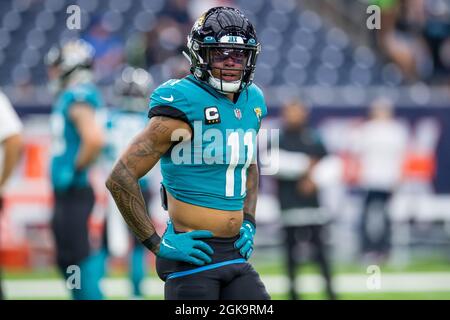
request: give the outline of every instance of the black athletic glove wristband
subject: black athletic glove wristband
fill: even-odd
[[[244,220],[246,220],[252,223],[254,227],[256,227],[256,223],[254,215],[252,215],[248,213],[244,213]]]
[[[161,240],[160,236],[155,232],[147,239],[143,241],[142,242],[143,245],[151,251],[154,253],[159,244],[160,244]]]

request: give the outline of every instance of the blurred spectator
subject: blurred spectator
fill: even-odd
[[[148,33],[146,39],[146,59],[147,67],[152,67],[153,65],[162,63],[172,56],[179,55],[185,46],[186,40],[185,36],[186,32],[181,24],[171,17],[163,16],[158,21],[155,28]]]
[[[434,75],[439,78],[443,77],[450,81],[450,1],[440,0],[435,0],[431,1],[425,1],[424,7],[425,17],[425,21],[423,29],[423,33],[432,58]]]
[[[407,2],[400,0],[372,0],[373,3],[381,7],[381,29],[377,32],[376,43],[381,52],[385,54],[387,58],[391,60],[398,65],[401,70],[408,81],[413,81],[417,80],[417,57],[415,48],[417,44],[418,39],[411,34],[409,27],[415,23],[422,23],[424,19],[422,8],[422,0],[411,0]]]
[[[357,133],[355,148],[356,154],[360,162],[360,186],[366,192],[360,224],[360,246],[361,254],[367,258],[386,259],[389,253],[391,242],[391,224],[388,209],[388,203],[400,181],[402,173],[402,168],[407,145],[407,132],[393,117],[392,103],[386,99],[376,99],[370,107],[370,118]]]
[[[96,80],[102,83],[112,83],[114,79],[113,78],[116,73],[123,63],[124,57],[124,46],[121,40],[116,36],[110,32],[106,26],[105,21],[98,17],[94,17],[88,32],[85,36],[84,39],[92,45],[95,50],[94,73]]]
[[[294,300],[298,298],[296,287],[296,272],[299,244],[305,242],[311,244],[314,250],[315,259],[319,264],[322,275],[325,280],[328,299],[335,299],[336,297],[332,287],[330,267],[326,251],[326,246],[323,240],[323,231],[328,218],[319,202],[318,189],[313,177],[313,171],[319,161],[327,153],[316,131],[308,126],[308,112],[305,106],[298,100],[285,105],[282,111],[282,117],[284,124],[280,137],[280,166],[278,174],[278,197],[280,202],[286,254],[286,265],[290,282],[290,298]]]
[[[125,44],[125,60],[129,65],[145,69],[148,67],[146,63],[146,38],[145,34],[140,32],[136,32],[129,36]]]
[[[21,137],[22,125],[9,100],[1,91],[0,93],[0,219],[1,217],[3,203],[2,192],[8,179],[11,175],[15,166],[16,166],[19,161],[22,148],[22,139]],[[4,299],[1,284],[1,273],[0,275],[0,300]]]
[[[382,53],[399,66],[407,81],[428,80],[434,81],[443,78],[450,78],[450,45],[450,2],[443,0],[373,0],[372,2],[380,6],[382,10],[381,17],[381,30],[377,33],[376,42]]]
[[[166,3],[165,7],[163,11],[163,14],[172,18],[178,23],[181,25],[186,25],[189,29],[189,25],[191,25],[191,20],[189,16],[187,8],[188,8],[189,2],[188,0],[167,0]],[[187,34],[189,30],[184,30],[187,32],[182,34]]]

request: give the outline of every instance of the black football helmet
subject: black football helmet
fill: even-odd
[[[229,7],[215,7],[210,9],[199,18],[197,20],[188,36],[187,43],[189,54],[183,52],[190,62],[190,71],[197,79],[207,83],[217,90],[223,93],[230,93],[239,92],[251,84],[253,80],[256,64],[257,57],[261,50],[261,46],[257,39],[256,32],[251,22],[238,9]],[[212,73],[212,55],[215,50],[221,50],[222,54],[242,58],[243,69],[220,68],[221,75],[228,70],[241,71],[241,76],[239,80],[233,81],[228,81],[222,80],[222,76],[219,78],[214,77]]]
[[[44,59],[45,64],[49,67],[59,67],[61,70],[61,77],[63,78],[68,76],[76,70],[83,69],[91,69],[94,61],[95,49],[87,42],[81,39],[72,39],[60,46],[56,45],[51,47]]]
[[[92,70],[94,61],[95,49],[87,42],[81,39],[70,39],[70,40],[61,45],[56,45],[51,48],[44,58],[44,62],[48,69],[58,69],[57,74],[49,77],[48,88],[52,93],[56,94],[68,83],[69,79],[75,80],[78,82],[84,82],[91,81],[93,78]]]

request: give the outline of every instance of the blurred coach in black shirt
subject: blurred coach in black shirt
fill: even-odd
[[[336,298],[331,285],[331,273],[327,258],[325,245],[322,236],[323,227],[327,221],[327,215],[320,206],[317,186],[314,181],[313,172],[316,165],[327,153],[317,132],[307,126],[308,116],[308,109],[299,101],[293,101],[286,104],[282,110],[283,127],[280,136],[280,148],[279,152],[280,166],[277,177],[278,183],[278,196],[281,208],[286,254],[286,263],[290,284],[290,299],[298,299],[295,281],[295,276],[298,260],[298,243],[303,242],[310,244],[313,250],[315,260],[319,263],[320,269],[326,283],[327,296],[330,300]]]

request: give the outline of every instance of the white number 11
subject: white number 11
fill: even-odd
[[[231,147],[230,163],[227,169],[226,174],[226,197],[234,197],[234,191],[235,181],[234,177],[235,169],[239,162],[239,151],[240,147],[239,140],[239,136],[238,132],[232,132],[229,136],[227,140],[227,145]],[[253,141],[251,132],[246,132],[244,136],[244,149],[246,145],[247,147],[246,161],[241,170],[241,197],[246,191],[246,185],[247,169],[250,165],[253,158]]]

